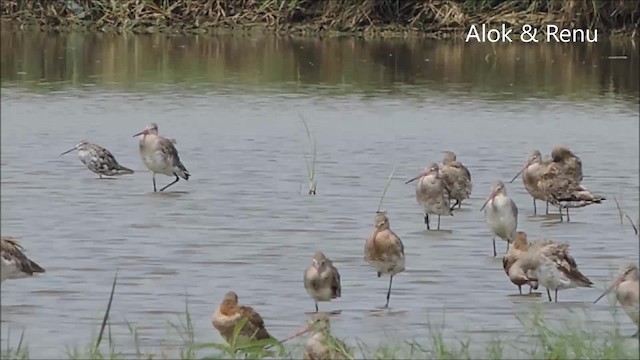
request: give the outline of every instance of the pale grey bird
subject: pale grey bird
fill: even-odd
[[[155,177],[156,174],[162,174],[168,176],[175,176],[175,180],[158,191],[163,191],[172,185],[176,183],[182,178],[188,181],[190,174],[181,161],[176,148],[174,145],[175,139],[166,138],[158,135],[158,127],[155,122],[151,122],[144,130],[132,136],[141,136],[139,144],[140,152],[143,161],[145,165],[153,174],[153,182],[154,192],[157,192]]]
[[[518,209],[515,203],[511,198],[507,196],[506,187],[502,181],[498,180],[491,185],[491,193],[483,205],[480,210],[484,210],[485,220],[492,234],[493,248],[494,257],[497,255],[495,241],[496,236],[507,242],[507,252],[509,248],[509,244],[515,240],[518,220]]]
[[[332,261],[325,256],[321,251],[317,251],[312,258],[312,264],[304,271],[304,286],[309,295],[314,299],[316,312],[318,312],[318,302],[328,302],[341,296],[341,289],[340,276],[338,270],[333,265]]]
[[[415,177],[405,182],[407,184],[417,180],[416,189],[416,198],[418,203],[422,206],[424,214],[424,220],[428,230],[430,228],[429,214],[438,215],[438,222],[437,229],[440,229],[440,215],[453,215],[450,204],[449,191],[441,175],[439,166],[435,163],[432,163],[429,168],[425,169]]]

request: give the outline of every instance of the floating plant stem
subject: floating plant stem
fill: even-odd
[[[315,137],[311,132],[305,119],[302,115],[299,115],[304,125],[306,133],[308,143],[309,147],[309,152],[311,156],[310,161],[305,153],[305,163],[307,168],[307,172],[309,184],[309,195],[316,195],[317,182],[315,176],[316,152],[316,141]]]

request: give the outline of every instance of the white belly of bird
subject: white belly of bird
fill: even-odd
[[[331,288],[328,284],[327,286],[321,287],[319,289],[307,288],[307,291],[312,298],[317,301],[330,301],[332,297],[332,292]]]
[[[491,232],[496,236],[506,241],[512,241],[515,239],[515,235],[517,228],[517,220],[511,210],[511,204],[506,201],[500,201],[496,198],[496,203],[491,202],[486,205],[486,221],[489,226]]]
[[[404,257],[395,261],[388,261],[370,260],[369,262],[372,267],[378,272],[383,274],[387,274],[394,275],[404,270],[405,262]]]
[[[559,290],[573,288],[577,287],[575,283],[570,279],[565,276],[561,271],[557,269],[556,265],[552,262],[547,260],[542,263],[537,272],[538,280],[541,285],[548,289],[553,290]]]
[[[0,282],[10,279],[18,279],[31,276],[19,270],[16,265],[14,261],[5,259],[5,258],[0,256],[1,260],[0,276],[1,278]]]
[[[169,176],[173,176],[174,172],[173,171],[173,167],[167,163],[161,153],[157,152],[153,152],[147,153],[142,154],[142,158],[145,165],[149,170],[155,173],[163,174]]]

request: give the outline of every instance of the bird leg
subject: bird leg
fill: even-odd
[[[555,293],[555,302],[557,303],[558,288],[557,290],[556,288]]]
[[[560,221],[563,222],[563,218],[562,205],[559,206]]]
[[[536,199],[534,198],[533,197],[534,212],[534,216],[537,215],[536,203]]]
[[[457,205],[459,209],[461,205],[461,201],[460,200],[456,200],[456,203],[452,206],[451,206],[450,210],[453,210]]]
[[[518,287],[520,295],[522,295],[521,285],[518,285]]]
[[[532,294],[533,288],[534,287],[530,285],[529,295],[530,294]]]
[[[546,202],[546,215],[550,214],[549,213],[549,202]]]
[[[510,244],[508,240],[507,242],[507,250],[506,250],[508,253],[509,249]]]
[[[316,301],[315,306],[316,312],[315,310],[316,314],[319,310],[317,302]]]
[[[384,307],[384,308],[388,308],[389,306],[389,302],[390,298],[391,290],[393,276],[394,275],[390,276],[390,279],[388,291],[386,299],[386,303]]]
[[[569,208],[567,206],[566,208],[566,212],[567,222],[570,222],[569,212]]]
[[[155,173],[153,173],[153,178],[152,176],[153,182],[153,186],[154,192],[157,192],[156,185],[155,177]]]
[[[549,289],[547,287],[547,292],[549,301],[551,302],[552,300]]]
[[[462,201],[461,199],[458,203],[458,209],[462,208],[461,207]]]
[[[495,242],[495,237],[492,238],[493,244],[493,251],[494,255],[492,256],[496,257],[497,255],[496,247]]]
[[[179,180],[179,176],[178,178],[177,174],[175,180],[158,191],[162,192],[163,191],[172,185],[178,182]]]
[[[425,214],[424,221],[427,227],[427,230],[430,230],[429,218],[428,214]]]
[[[440,230],[440,215],[438,215],[438,221],[437,230]]]

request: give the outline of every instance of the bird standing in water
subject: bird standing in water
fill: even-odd
[[[388,217],[383,212],[377,212],[374,221],[374,230],[365,243],[364,258],[377,272],[377,276],[380,277],[384,274],[389,274],[390,278],[386,301],[384,308],[388,308],[390,297],[393,277],[397,274],[405,270],[405,257],[403,244],[399,237],[391,230]]]
[[[438,215],[438,222],[437,229],[440,229],[440,215],[453,215],[451,208],[449,195],[450,191],[447,187],[441,175],[439,166],[434,162],[430,167],[424,170],[415,177],[405,182],[407,184],[417,180],[416,189],[416,198],[418,203],[422,206],[424,214],[424,220],[428,230],[430,229],[429,214]]]
[[[13,237],[3,236],[0,239],[0,258],[1,262],[0,275],[0,282],[12,279],[18,279],[30,277],[37,273],[44,273],[46,269],[44,269],[25,255],[21,246]]]
[[[83,140],[72,148],[60,154],[60,156],[64,155],[72,151],[77,150],[80,161],[91,171],[99,175],[100,179],[104,176],[117,176],[127,174],[133,174],[134,171],[119,164],[111,152],[99,145],[90,143],[85,140]]]
[[[153,174],[153,184],[154,192],[157,192],[155,177],[157,173],[169,176],[175,176],[175,180],[159,190],[161,192],[176,183],[182,178],[188,181],[190,175],[188,171],[181,162],[177,149],[174,145],[176,139],[169,139],[158,135],[158,127],[156,123],[152,122],[142,131],[132,137],[141,136],[139,144],[140,152],[143,161],[145,165]]]
[[[463,200],[468,199],[472,191],[472,185],[470,172],[462,163],[456,160],[457,159],[456,154],[450,151],[445,151],[443,160],[440,168],[443,180],[450,192],[450,198],[456,201],[456,203],[452,205],[451,209],[455,208],[456,204],[460,208]]]
[[[340,276],[338,270],[333,265],[332,261],[325,256],[321,251],[317,251],[312,258],[312,264],[304,271],[304,285],[307,292],[315,300],[315,311],[318,312],[318,301],[326,302],[341,296],[341,291]]]
[[[496,235],[507,242],[507,252],[510,243],[514,241],[516,236],[518,215],[518,209],[514,201],[508,197],[504,183],[498,179],[491,185],[491,193],[483,205],[480,210],[484,210],[486,223],[489,227],[492,234],[493,248],[494,257],[497,255],[495,241]]]

